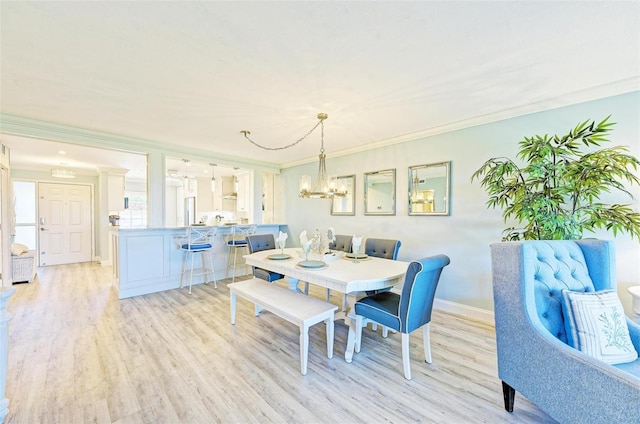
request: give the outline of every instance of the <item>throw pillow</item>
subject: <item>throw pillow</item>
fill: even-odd
[[[563,312],[568,341],[569,345],[595,358],[610,364],[617,364],[631,362],[638,358],[638,354],[633,345],[630,338],[624,310],[615,290],[610,289],[596,292],[576,292],[568,290],[562,290],[563,306]]]
[[[15,256],[17,256],[21,255],[21,254],[29,251],[28,247],[26,245],[17,243],[12,243],[11,246],[11,254]]]

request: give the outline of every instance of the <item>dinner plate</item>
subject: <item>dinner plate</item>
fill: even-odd
[[[283,260],[290,259],[291,257],[290,255],[286,254],[272,254],[267,256],[267,259],[274,260]]]
[[[319,268],[323,267],[327,265],[325,262],[317,260],[303,260],[305,261],[300,261],[297,265],[304,268]]]
[[[346,253],[345,256],[346,257],[350,259],[367,259],[369,255],[365,254],[358,254]]]

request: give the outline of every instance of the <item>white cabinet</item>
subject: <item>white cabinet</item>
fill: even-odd
[[[236,211],[243,212],[249,211],[251,207],[251,202],[250,177],[249,173],[242,173],[237,175],[238,181],[238,187],[236,205]]]
[[[198,178],[197,183],[197,201],[198,211],[210,211],[215,210],[214,203],[214,193],[211,192],[210,179],[202,178]]]
[[[124,210],[124,193],[125,179],[124,175],[108,175],[108,208],[109,212],[116,212]]]
[[[225,211],[236,211],[236,203],[237,195],[235,191],[235,186],[234,179],[232,176],[222,177],[222,187],[221,196],[222,204],[221,208]]]

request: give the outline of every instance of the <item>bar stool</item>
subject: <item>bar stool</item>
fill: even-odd
[[[230,232],[226,238],[226,242],[228,249],[228,253],[226,273],[226,278],[229,278],[229,269],[233,268],[232,282],[235,282],[235,272],[236,268],[238,251],[246,250],[248,254],[248,244],[246,237],[255,233],[257,226],[255,225],[233,225]],[[243,262],[237,266],[245,266],[247,265]]]
[[[208,285],[208,273],[213,274],[213,281],[217,289],[217,283],[215,277],[215,273],[213,257],[213,239],[216,233],[216,227],[207,227],[190,225],[187,229],[186,237],[180,242],[180,248],[184,253],[180,288],[184,288],[184,281],[185,273],[189,273],[189,294],[191,294],[192,281],[194,275],[204,275],[204,282]],[[194,262],[195,258],[199,253],[202,263],[202,267],[194,269]],[[190,259],[189,269],[187,271],[187,263]],[[205,256],[208,261],[208,265],[205,260]]]

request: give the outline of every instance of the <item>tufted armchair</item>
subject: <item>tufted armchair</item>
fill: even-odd
[[[506,411],[512,412],[516,390],[556,420],[563,423],[640,423],[640,360],[625,364],[611,365],[591,357],[568,345],[561,304],[562,289],[586,292],[616,288],[613,242],[595,240],[573,241],[528,241],[491,244],[491,251],[499,378],[501,378]],[[626,318],[633,346],[640,351],[640,327]]]

